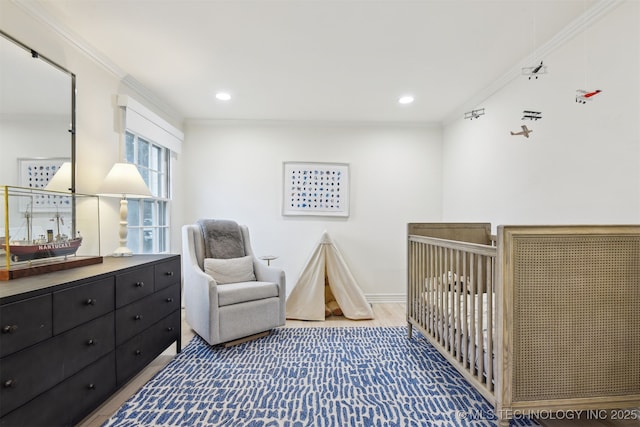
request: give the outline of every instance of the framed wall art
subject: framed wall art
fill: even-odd
[[[283,162],[283,215],[308,215],[349,217],[349,165],[344,163],[294,162]]]
[[[59,158],[18,158],[18,171],[19,175],[18,180],[19,186],[36,190],[44,190],[49,182],[60,168],[64,162],[70,162],[69,158]],[[54,212],[59,210],[71,208],[71,197],[62,195],[48,194],[34,194],[29,203],[32,203],[31,210],[39,212]]]

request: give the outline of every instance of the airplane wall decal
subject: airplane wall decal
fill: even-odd
[[[464,118],[465,119],[471,119],[471,120],[479,118],[480,116],[485,114],[485,110],[486,109],[482,108],[480,109],[476,109],[465,113]]]
[[[536,121],[542,118],[542,113],[536,111],[524,110],[522,120],[536,120]]]
[[[510,131],[511,135],[522,135],[526,137],[527,138],[529,138],[529,134],[533,132],[533,130],[528,129],[526,125],[523,125],[521,126],[522,130],[523,131],[517,132]]]
[[[602,92],[600,89],[590,92],[586,92],[588,91],[578,89],[576,92],[576,102],[583,104],[586,104],[586,102],[591,100],[591,98],[598,94]]]
[[[542,60],[539,65],[530,67],[526,67],[522,68],[522,74],[525,75],[529,76],[529,81],[534,76],[537,80],[539,75],[546,74],[548,68],[544,65]]]

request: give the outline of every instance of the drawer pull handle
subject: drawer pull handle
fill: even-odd
[[[89,346],[96,345],[96,340],[94,339],[88,339],[87,344]]]
[[[143,318],[143,316],[139,314],[137,314],[136,316],[135,314],[134,320],[142,320]]]
[[[170,332],[172,332],[174,329],[174,327],[167,327],[167,331]]]
[[[168,271],[164,273],[166,274],[165,275],[170,277],[174,275],[174,272],[172,271]]]
[[[89,298],[88,300],[87,298],[86,305],[89,305],[94,306],[96,304],[96,300],[94,299]]]
[[[135,350],[134,354],[137,356],[141,355],[142,353],[142,351],[138,349],[139,350]]]
[[[140,288],[144,287],[144,282],[142,281],[138,282],[137,283],[136,281],[135,286]]]
[[[18,326],[16,325],[6,325],[2,330],[3,333],[6,333],[11,334],[17,331],[18,330]]]
[[[15,387],[15,380],[11,379],[7,379],[3,384],[4,387],[7,388],[11,388]]]
[[[168,297],[167,299],[166,297],[166,302],[169,303],[173,302],[174,301],[172,297]]]
[[[90,390],[95,390],[96,388],[95,384],[91,383],[89,384],[88,384],[87,388]]]

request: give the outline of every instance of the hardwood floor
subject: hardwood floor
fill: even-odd
[[[163,353],[101,406],[81,422],[77,427],[99,427],[119,409],[122,404],[147,382],[175,356],[175,346],[171,346]],[[319,322],[292,320],[287,320],[285,328],[297,328],[306,327],[311,328],[344,327],[379,327],[406,326],[405,304],[373,304],[375,319],[355,321],[336,316],[329,317],[325,322]],[[640,420],[613,420],[611,415],[606,416],[602,413],[592,413],[579,419],[570,419],[538,420],[544,427],[640,427]],[[184,319],[184,312],[183,310],[182,333],[182,344],[183,348],[190,341],[194,333]],[[640,416],[640,409],[636,409],[628,418]],[[612,415],[625,415],[625,413],[618,412]]]

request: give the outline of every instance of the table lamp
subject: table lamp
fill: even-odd
[[[97,195],[109,197],[121,197],[120,206],[119,240],[120,245],[112,255],[115,256],[129,256],[133,255],[132,250],[127,247],[128,222],[127,224],[128,206],[127,197],[142,198],[152,197],[152,193],[145,183],[136,166],[130,163],[116,163],[111,169],[104,180]]]
[[[64,162],[58,169],[53,176],[48,182],[44,189],[49,191],[66,192],[71,192],[71,162]]]

